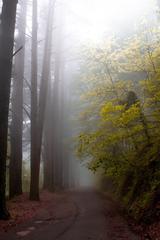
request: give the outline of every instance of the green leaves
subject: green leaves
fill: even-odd
[[[125,193],[123,197],[126,202],[131,204],[136,197],[143,198],[143,191],[147,194],[153,191],[153,188],[159,184],[160,168],[159,160],[160,138],[160,48],[157,44],[157,39],[160,39],[160,31],[150,31],[150,41],[148,41],[147,32],[145,31],[140,35],[128,40],[122,45],[116,44],[116,40],[108,42],[104,41],[104,45],[99,48],[95,45],[90,48],[85,48],[79,79],[77,79],[83,90],[80,93],[79,105],[81,105],[81,109],[79,112],[79,123],[81,130],[77,139],[77,153],[81,160],[85,160],[89,169],[94,172],[99,171],[105,175],[111,177],[116,184],[120,193],[121,191],[120,187],[126,181],[124,185]],[[131,179],[128,183],[128,178]],[[145,173],[145,180],[143,178]]]

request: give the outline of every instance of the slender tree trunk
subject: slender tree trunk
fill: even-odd
[[[41,151],[43,132],[44,122],[45,111],[46,107],[47,95],[48,86],[50,74],[51,54],[52,39],[53,21],[53,14],[55,1],[50,0],[49,5],[48,22],[47,20],[46,36],[44,54],[42,71],[42,75],[40,89],[39,102],[37,115],[36,136],[36,152],[34,161],[35,163],[32,170],[31,179],[33,178],[32,184],[31,185],[31,189],[32,195],[30,195],[32,200],[38,200],[39,198],[39,171],[40,167]]]
[[[61,144],[61,121],[61,112],[60,110],[61,106],[60,102],[61,98],[61,92],[60,85],[61,87],[60,80],[61,80],[60,75],[60,57],[58,52],[55,62],[56,60],[55,75],[54,94],[53,104],[54,108],[54,113],[53,111],[54,119],[54,133],[53,140],[54,148],[53,146],[54,155],[54,159],[55,179],[55,184],[57,189],[61,189],[62,187],[62,167]]]
[[[63,172],[62,169],[62,144],[62,114],[61,109],[62,111],[61,100],[61,93],[62,93],[60,88],[61,86],[60,80],[61,82],[60,73],[60,56],[58,51],[55,61],[55,79],[53,89],[53,94],[52,109],[53,107],[52,114],[52,120],[53,124],[52,131],[52,160],[54,164],[53,166],[54,168],[54,182],[55,186],[57,189],[61,189],[63,184],[62,183]]]
[[[50,81],[50,85],[49,83],[47,102],[45,119],[44,136],[44,153],[45,153],[43,161],[44,163],[44,189],[46,189],[52,192],[55,190],[54,187],[54,175],[53,156],[53,150],[52,148],[53,144],[52,139],[53,141],[53,123],[52,114],[53,110],[52,99],[53,95],[51,85],[51,78]]]
[[[53,21],[53,15],[54,5],[55,1],[51,0],[50,1],[49,6],[49,10],[47,26],[46,33],[46,39],[44,52],[43,63],[42,75],[41,82],[40,90],[38,116],[38,135],[37,140],[38,144],[38,158],[41,154],[41,151],[42,139],[44,123],[44,119],[46,107],[47,97],[47,93],[49,81],[50,74],[51,60],[52,43],[52,39]]]
[[[17,0],[3,0],[2,12],[1,17],[1,22],[0,51],[0,219],[9,219],[9,214],[6,208],[5,196],[6,180],[6,168],[7,148],[8,123],[9,102],[10,96],[11,75],[12,71],[12,61],[14,41],[14,36],[15,24],[16,14]]]
[[[63,63],[63,65],[61,67],[61,88],[60,97],[61,95],[60,104],[61,104],[59,117],[60,119],[60,149],[61,155],[60,153],[61,163],[62,167],[61,172],[62,175],[61,184],[63,188],[67,188],[67,179],[65,181],[65,177],[66,179],[68,174],[68,157],[65,150],[65,146],[64,142],[65,136],[65,121],[67,122],[65,118],[65,103],[66,105],[65,86],[66,88],[65,83],[65,63]]]
[[[10,170],[9,177],[10,175],[9,188],[9,192],[10,198],[14,197],[14,196],[22,194],[22,143],[23,121],[23,91],[24,69],[25,46],[25,36],[26,20],[27,2],[28,1],[25,0],[21,1],[21,7],[18,19],[18,25],[17,23],[18,33],[18,38],[16,42],[16,49],[21,49],[19,48],[23,47],[17,54],[15,58],[14,75],[13,84],[12,107],[12,113],[11,134],[11,151]]]
[[[31,53],[32,57],[31,64],[31,174],[30,193],[30,199],[33,200],[39,200],[39,177],[38,179],[39,173],[39,165],[37,161],[37,91],[37,42],[37,27],[38,29],[37,20],[37,0],[33,0],[32,11],[32,44]]]
[[[61,9],[61,14],[59,18],[60,26],[58,30],[57,37],[56,45],[55,66],[55,79],[53,93],[53,118],[54,126],[53,133],[54,131],[53,142],[53,148],[54,154],[53,152],[54,170],[55,184],[58,190],[63,188],[63,148],[62,144],[63,124],[63,90],[62,92],[63,86],[63,70],[64,66],[62,63],[62,42],[63,38],[62,36],[63,28],[62,30],[63,24],[63,20],[64,16],[63,13],[63,9]]]

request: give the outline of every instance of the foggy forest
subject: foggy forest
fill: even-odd
[[[37,240],[138,240],[160,240],[160,0],[0,0],[0,240],[14,240],[18,239]]]

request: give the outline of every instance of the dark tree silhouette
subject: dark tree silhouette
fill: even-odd
[[[14,34],[15,26],[16,12],[17,4],[18,0],[3,0],[2,12],[1,16],[1,20],[0,51],[0,219],[9,219],[9,214],[6,208],[5,196],[6,180],[6,168],[7,148],[8,123],[9,102],[10,96],[11,75],[12,69],[13,48],[14,42]]]
[[[31,174],[30,193],[30,199],[33,200],[39,200],[39,182],[38,178],[39,174],[39,166],[37,162],[37,92],[38,94],[37,85],[37,26],[37,0],[33,0],[32,11],[32,40],[31,55],[32,53],[31,60]]]
[[[24,68],[25,46],[25,38],[26,18],[27,2],[28,1],[24,0],[20,2],[20,11],[18,15],[17,27],[18,33],[18,37],[16,40],[16,49],[20,49],[22,46],[22,49],[17,53],[15,57],[14,72],[13,84],[12,105],[12,112],[11,135],[11,151],[10,170],[9,175],[10,179],[9,183],[9,192],[10,198],[14,197],[16,195],[20,195],[22,192],[22,142],[23,120],[23,92],[24,72]]]
[[[37,142],[32,146],[35,147],[36,145],[36,150],[34,158],[30,161],[34,162],[33,167],[32,169],[31,167],[31,186],[30,199],[34,200],[38,200],[39,198],[39,178],[40,162],[41,156],[42,142],[44,123],[44,119],[46,106],[47,98],[47,93],[49,81],[50,73],[51,58],[52,40],[53,20],[53,14],[55,1],[50,0],[49,4],[49,8],[47,24],[46,33],[45,44],[43,61],[42,72],[41,82],[40,86],[40,90],[38,108],[36,112],[37,113],[36,120],[36,125],[35,129],[37,130],[35,134],[36,138],[35,141]]]

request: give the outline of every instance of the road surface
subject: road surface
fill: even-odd
[[[74,214],[66,218],[60,219],[48,219],[50,220],[44,218],[32,221],[16,228],[11,231],[0,236],[0,240],[14,240],[18,239],[31,240],[119,240],[117,239],[139,240],[139,238],[132,233],[129,229],[126,222],[119,214],[114,204],[109,200],[104,199],[100,194],[95,191],[79,191],[67,193],[69,194],[70,201],[72,201],[74,208]]]

